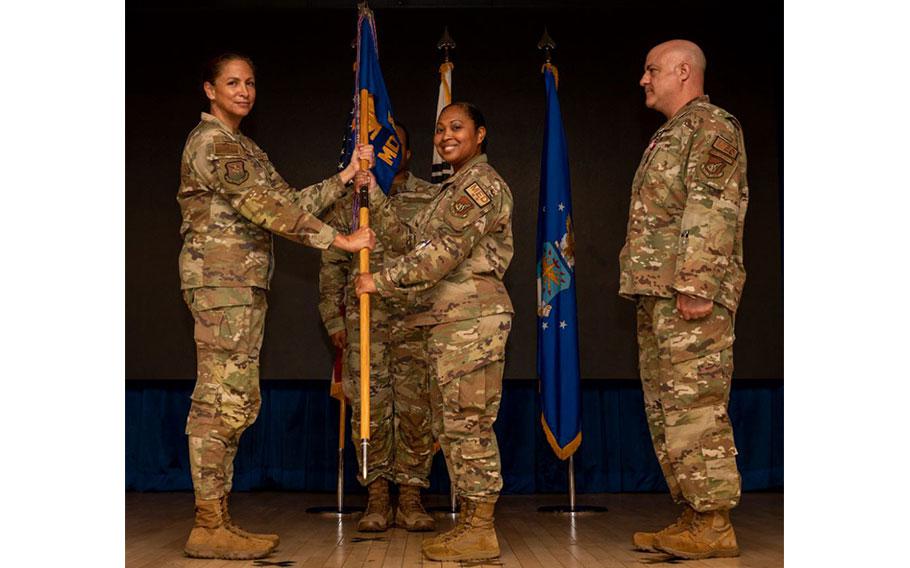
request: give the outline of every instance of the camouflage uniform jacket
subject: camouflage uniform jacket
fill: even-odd
[[[396,251],[405,246],[409,252],[393,263],[387,263],[381,272],[375,274],[376,287],[381,296],[401,298],[414,307],[405,322],[410,326],[429,325],[477,318],[494,314],[515,313],[502,279],[513,255],[512,217],[513,199],[508,185],[488,163],[485,153],[467,162],[454,176],[442,182],[440,192],[415,218],[412,228],[396,219],[387,202],[379,204],[378,220],[388,240],[387,245]]]
[[[741,296],[745,278],[742,243],[744,220],[748,202],[748,187],[746,179],[746,156],[741,126],[732,115],[710,103],[706,95],[691,101],[656,132],[645,151],[633,182],[626,242],[620,254],[620,295],[632,298],[639,295],[672,297],[678,292],[715,301],[735,312]]]
[[[359,256],[334,248],[323,250],[319,275],[320,314],[329,336],[346,329],[342,314],[345,306],[357,306],[358,302],[351,284],[354,276],[359,273]],[[408,172],[405,179],[402,183],[396,183],[390,188],[389,201],[399,219],[405,223],[411,223],[417,213],[435,197],[439,190],[439,186],[429,183]],[[340,199],[324,218],[325,222],[340,232],[350,233],[353,225],[353,195]],[[398,256],[391,251],[383,248],[381,227],[373,226],[377,233],[377,243],[370,256],[370,264],[371,272],[381,270],[385,263],[393,261]],[[403,310],[405,306],[396,306]]]
[[[248,137],[232,131],[214,116],[202,112],[202,121],[188,136],[181,160],[181,181],[177,196],[182,212],[181,234],[185,241],[179,257],[181,289],[204,287],[268,287],[273,268],[271,232],[316,248],[328,248],[338,233],[315,216],[345,192],[339,174],[302,190],[291,188],[273,167],[266,154]]]

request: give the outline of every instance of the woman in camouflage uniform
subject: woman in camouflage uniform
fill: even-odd
[[[267,306],[266,293],[273,270],[272,232],[310,247],[325,249],[332,245],[351,252],[374,246],[376,236],[367,228],[346,236],[323,224],[316,216],[345,193],[345,184],[353,178],[361,157],[372,160],[372,150],[361,147],[346,169],[315,185],[297,191],[280,176],[258,145],[239,131],[240,122],[251,110],[257,97],[253,63],[243,55],[225,54],[209,63],[203,86],[211,107],[187,138],[181,161],[181,179],[177,197],[182,213],[181,234],[185,240],[179,259],[181,287],[195,321],[194,336],[197,354],[197,378],[186,428],[195,496],[196,520],[184,550],[191,557],[237,559],[262,558],[278,545],[277,535],[247,533],[231,523],[227,503],[232,481],[233,462],[242,432],[255,421],[260,407],[259,358]]]
[[[509,186],[488,163],[485,151],[486,125],[481,111],[469,103],[453,103],[441,111],[433,141],[440,155],[453,166],[455,174],[443,183],[440,193],[415,218],[411,227],[399,222],[381,192],[371,183],[376,222],[391,242],[383,244],[393,249],[407,247],[408,253],[379,272],[357,276],[357,293],[377,293],[384,297],[398,296],[418,305],[406,324],[423,329],[429,361],[430,388],[434,431],[443,449],[462,509],[458,525],[446,533],[424,541],[423,552],[433,560],[480,560],[499,556],[499,548],[493,524],[493,510],[502,485],[499,451],[493,427],[500,405],[506,341],[510,330],[513,308],[502,279],[513,255],[511,218],[513,202]],[[358,177],[371,177],[366,171]]]

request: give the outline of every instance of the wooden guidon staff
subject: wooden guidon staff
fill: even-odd
[[[360,310],[360,420],[362,463],[362,476],[365,481],[367,477],[367,453],[370,436],[370,299],[368,292],[359,296]],[[360,117],[358,143],[362,145],[368,143],[369,129],[369,92],[365,89],[360,89]],[[369,227],[369,215],[368,186],[360,186],[359,191],[360,208],[359,213],[359,227]],[[359,273],[364,274],[369,274],[369,250],[365,248],[359,251]],[[368,160],[361,158],[359,167],[363,170],[369,169],[370,165]]]

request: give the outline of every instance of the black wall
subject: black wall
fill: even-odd
[[[708,58],[707,90],[713,102],[733,112],[744,125],[751,197],[745,232],[746,289],[737,319],[736,372],[737,378],[783,378],[783,277],[782,273],[783,133],[783,6],[751,2],[747,8],[699,1],[683,3],[570,3],[559,9],[556,2],[459,2],[484,7],[438,8],[443,2],[375,2],[381,63],[396,115],[412,131],[413,172],[428,178],[440,59],[435,46],[446,24],[458,45],[454,53],[453,97],[477,104],[487,116],[490,160],[511,187],[516,202],[513,221],[516,253],[505,279],[517,311],[508,347],[506,377],[535,378],[536,338],[535,233],[545,100],[537,44],[545,24],[558,46],[553,59],[559,68],[561,105],[568,138],[577,242],[577,271],[582,373],[583,378],[637,378],[637,359],[633,303],[618,297],[618,254],[623,242],[633,173],[651,134],[665,119],[644,107],[639,80],[646,51],[663,40],[681,37],[700,43]],[[211,54],[229,48],[249,53],[257,64],[258,96],[255,109],[241,127],[265,149],[284,178],[297,187],[320,181],[334,171],[353,84],[351,43],[357,22],[353,2],[261,2],[256,9],[237,8],[241,3],[198,2],[185,9],[160,2],[127,7],[126,162],[126,379],[190,379],[195,373],[191,316],[181,300],[177,270],[180,216],[175,198],[180,154],[186,137],[207,107],[199,81],[200,64]],[[316,309],[319,252],[276,238],[277,267],[272,286],[262,362],[262,378],[321,378],[329,373],[331,353]],[[344,9],[311,7],[339,3]]]

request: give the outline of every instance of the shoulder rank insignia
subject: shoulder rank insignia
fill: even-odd
[[[235,160],[225,163],[225,180],[236,185],[239,185],[248,179],[249,175],[245,168],[245,164],[243,160]]]
[[[474,207],[473,203],[467,196],[462,195],[452,202],[451,209],[452,214],[460,218],[466,218],[468,214]]]
[[[491,200],[488,194],[481,188],[479,184],[475,182],[465,189],[465,192],[478,207],[482,208],[489,204]]]

